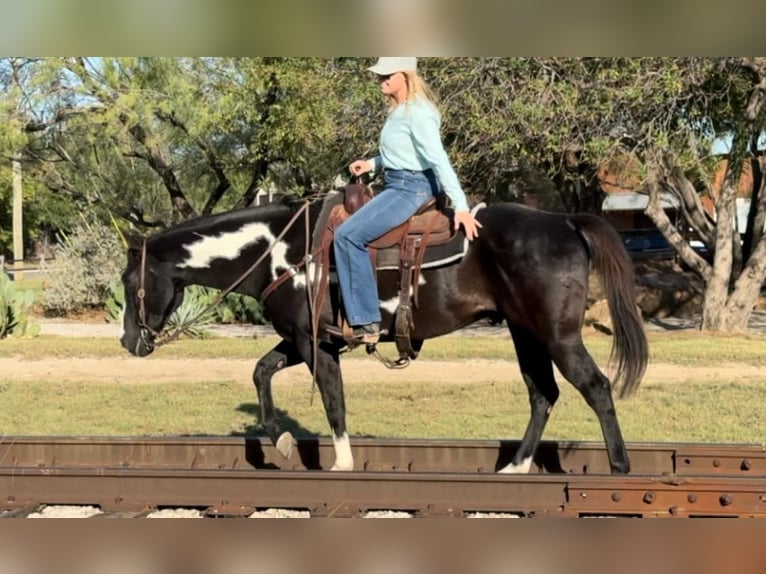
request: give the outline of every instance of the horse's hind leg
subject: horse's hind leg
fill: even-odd
[[[630,472],[630,465],[628,455],[617,419],[609,380],[599,369],[586,349],[578,333],[551,346],[550,351],[554,361],[564,377],[576,387],[587,403],[594,411],[599,421],[605,442],[612,473],[623,474]]]
[[[520,445],[509,464],[497,471],[501,473],[528,473],[531,467],[532,461],[553,407],[560,394],[554,377],[551,359],[545,346],[530,334],[516,327],[510,327],[523,379],[528,389],[531,413],[530,419]]]
[[[281,431],[273,400],[271,383],[273,375],[282,369],[301,363],[303,359],[293,343],[283,340],[259,360],[254,370],[253,377],[259,400],[261,412],[261,424],[272,442],[280,453],[286,458],[290,457],[294,443],[294,440],[291,433]]]

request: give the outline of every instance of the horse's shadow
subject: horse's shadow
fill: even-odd
[[[254,423],[245,426],[243,430],[239,431],[231,431],[230,436],[243,436],[264,435],[261,418],[261,408],[259,403],[250,402],[246,403],[241,403],[235,410],[244,413],[253,417]],[[276,408],[279,424],[283,431],[288,431],[297,437],[319,437],[318,433],[311,431],[304,427],[295,419],[291,417],[287,411]]]
[[[231,431],[230,436],[245,437],[245,457],[248,463],[257,469],[278,469],[282,466],[274,461],[272,456],[270,456],[272,449],[264,450],[263,443],[270,443],[261,424],[260,413],[260,405],[256,403],[243,403],[235,410],[252,416],[254,420],[253,424],[246,425],[242,431]],[[321,470],[323,467],[320,461],[319,439],[321,435],[304,427],[286,411],[281,409],[276,409],[281,429],[289,432],[298,439],[296,447],[297,455],[301,465],[307,470]]]
[[[245,457],[248,463],[256,469],[279,469],[284,467],[285,459],[277,458],[261,425],[260,416],[260,405],[256,403],[241,403],[237,410],[253,417],[254,422],[240,431],[232,431],[229,436],[245,437]],[[320,439],[322,435],[303,426],[285,410],[276,409],[282,430],[290,432],[298,440],[292,457],[297,458],[293,462],[308,470],[321,470],[325,468],[321,460]],[[566,456],[568,449],[563,445],[553,442],[543,441],[534,457],[533,463],[545,472],[557,474],[567,472],[562,465],[561,455]],[[495,466],[495,471],[509,464],[519,445],[519,441],[501,441]],[[362,438],[376,438],[369,434]]]

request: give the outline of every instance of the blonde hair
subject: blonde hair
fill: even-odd
[[[438,100],[435,94],[421,76],[414,70],[407,70],[400,73],[404,74],[407,89],[407,94],[406,103],[410,103],[416,96],[428,103],[439,113]],[[389,111],[393,110],[397,105],[396,99],[391,95],[387,96],[389,107]]]

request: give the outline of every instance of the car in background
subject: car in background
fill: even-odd
[[[657,229],[633,229],[620,231],[625,246],[632,259],[637,260],[648,258],[667,259],[674,259],[678,257],[677,252]],[[701,241],[697,239],[690,239],[689,243],[693,250],[705,259],[709,259],[709,252],[705,244]]]
[[[675,258],[677,254],[675,250],[657,229],[633,229],[620,231],[625,247],[632,259],[656,258],[661,259],[671,259]]]

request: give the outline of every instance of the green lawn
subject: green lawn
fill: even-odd
[[[4,382],[0,373],[0,426],[5,434],[61,435],[222,434],[257,432],[258,400],[249,381],[203,380],[198,383],[120,384],[87,381],[60,383],[49,381]],[[460,438],[520,438],[528,419],[528,400],[524,386],[516,377],[511,383],[489,381],[464,384],[439,382],[438,372],[429,380],[408,380],[406,369],[397,382],[346,382],[349,430],[353,436]],[[689,380],[643,385],[635,397],[617,402],[616,409],[627,441],[653,441],[766,442],[764,381],[738,380],[733,366],[731,376],[711,382]],[[763,364],[766,353],[766,339],[762,336],[715,336],[696,333],[650,333],[652,361],[678,365]],[[106,357],[126,354],[114,340],[46,336],[30,339],[8,338],[0,341],[0,356],[42,360],[48,357]],[[309,384],[274,384],[275,399],[287,426],[300,435],[329,433],[318,393],[312,396]],[[275,345],[276,339],[269,337],[252,340],[233,339],[179,340],[157,351],[163,358],[211,358],[256,359]],[[591,411],[570,384],[560,384],[562,393],[544,436],[548,439],[600,439],[600,429]],[[512,346],[502,337],[446,337],[427,343],[419,362],[431,359],[513,359]],[[587,337],[587,344],[599,361],[606,361],[610,340],[602,335]],[[351,353],[354,358],[366,358],[362,350]]]

